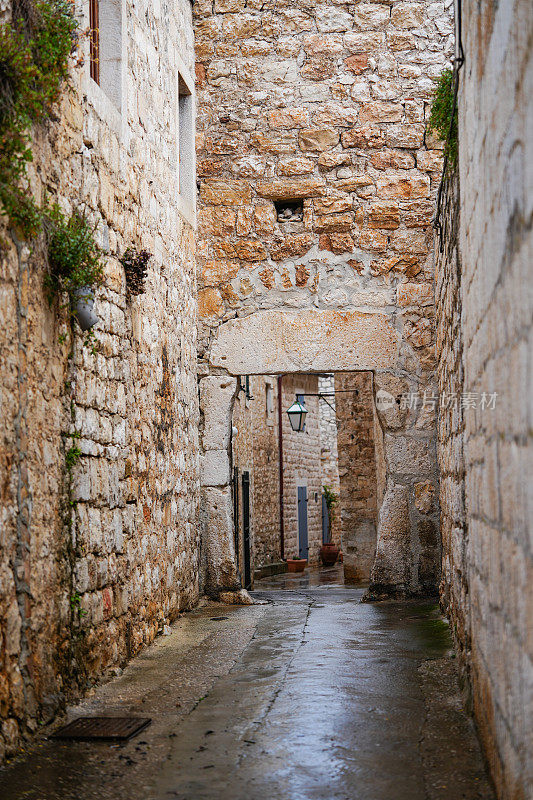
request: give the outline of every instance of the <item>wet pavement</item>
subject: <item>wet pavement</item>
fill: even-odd
[[[470,718],[462,711],[448,629],[433,605],[421,602],[360,604],[364,588],[342,586],[342,572],[336,568],[298,575],[282,575],[259,582],[254,596],[269,603],[245,608],[210,603],[182,617],[173,627],[172,635],[160,639],[132,662],[119,677],[100,687],[81,705],[70,710],[69,719],[81,714],[132,714],[152,717],[152,725],[125,745],[53,742],[42,738],[27,755],[0,772],[1,800],[88,800],[101,797],[117,800],[264,800],[492,800]]]

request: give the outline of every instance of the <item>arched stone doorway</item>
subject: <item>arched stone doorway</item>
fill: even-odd
[[[201,516],[204,589],[214,597],[222,590],[233,591],[241,588],[234,555],[233,508],[230,484],[230,454],[232,409],[237,388],[235,376],[311,372],[335,372],[365,370],[372,372],[377,411],[376,453],[383,487],[380,499],[376,555],[371,577],[373,593],[410,594],[425,592],[435,587],[440,558],[438,527],[433,499],[436,494],[437,470],[435,452],[434,408],[399,401],[403,397],[419,397],[422,390],[420,378],[410,370],[409,354],[392,314],[311,310],[296,312],[267,310],[225,322],[219,327],[209,349],[208,360],[211,373],[200,380],[201,432],[202,439],[201,474],[202,491]]]

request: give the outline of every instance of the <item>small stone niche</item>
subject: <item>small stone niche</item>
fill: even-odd
[[[303,199],[297,199],[295,200],[284,200],[276,201],[275,205],[278,223],[288,223],[303,222]]]

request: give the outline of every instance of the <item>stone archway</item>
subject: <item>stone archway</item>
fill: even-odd
[[[421,389],[417,375],[409,372],[408,358],[393,316],[375,313],[310,310],[295,312],[269,310],[228,321],[220,326],[209,350],[209,365],[212,373],[200,379],[200,403],[202,415],[201,498],[202,557],[205,591],[215,597],[222,591],[239,591],[240,584],[235,562],[233,538],[233,510],[230,483],[231,418],[236,390],[235,375],[368,370],[373,371],[378,425],[376,450],[383,488],[378,518],[378,536],[371,590],[377,594],[417,594],[435,588],[440,563],[440,549],[435,504],[437,475],[433,412],[430,405],[422,409],[400,399],[418,396]]]

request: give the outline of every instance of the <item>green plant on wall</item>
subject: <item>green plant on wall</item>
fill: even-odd
[[[331,524],[333,522],[335,511],[335,505],[338,503],[339,497],[328,485],[323,485],[323,493],[325,498]]]
[[[11,225],[16,226],[25,237],[35,235],[41,228],[42,214],[31,194],[27,179],[27,164],[32,160],[31,145],[31,127],[49,117],[54,104],[59,98],[63,82],[68,81],[68,59],[76,44],[78,24],[74,16],[73,3],[68,0],[14,0],[12,8],[12,21],[0,26],[0,210],[8,216]]]
[[[104,276],[103,271],[103,252],[96,241],[95,234],[96,226],[90,223],[85,213],[76,208],[68,218],[57,205],[45,208],[44,223],[47,242],[49,272],[45,279],[50,304],[57,295],[63,292],[67,293],[71,302],[76,290],[85,287],[95,287],[102,284]]]
[[[458,127],[457,108],[454,109],[454,86],[455,78],[452,68],[446,68],[435,81],[435,85],[428,124],[428,128],[436,133],[445,144],[445,155],[447,155],[449,164],[453,167],[456,163],[458,154]]]

